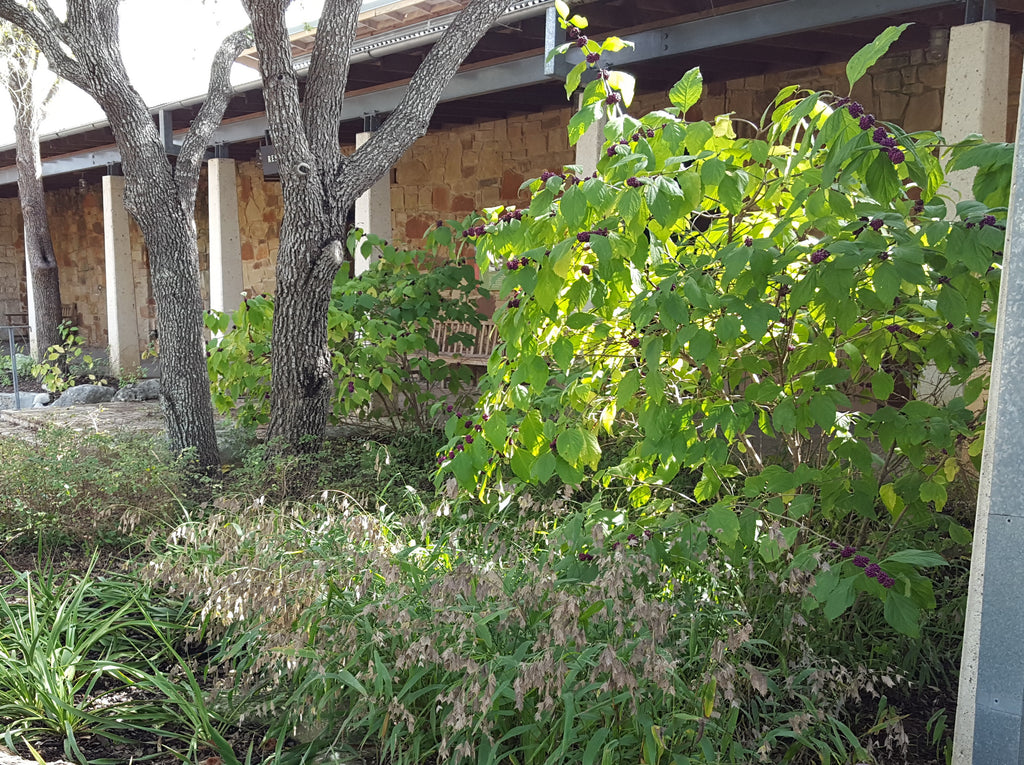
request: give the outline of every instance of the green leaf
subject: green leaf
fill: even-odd
[[[967,546],[973,544],[973,535],[968,529],[950,520],[948,531],[951,540],[960,545]]]
[[[580,61],[569,72],[566,79],[565,88],[567,97],[571,98],[579,86],[583,75],[587,67],[586,61]]]
[[[703,79],[699,68],[692,68],[670,89],[669,96],[672,104],[684,113],[699,101],[703,91]]]
[[[734,544],[738,539],[740,528],[739,520],[730,503],[720,502],[708,510],[706,517],[707,524],[711,531],[723,544],[730,545]]]
[[[883,564],[888,563],[904,563],[924,568],[931,567],[935,567],[947,565],[947,561],[939,554],[930,550],[906,549],[893,554],[886,558]]]
[[[962,322],[967,312],[967,302],[958,290],[947,282],[941,286],[936,303],[936,308],[941,318],[950,323],[957,325]]]
[[[581,456],[583,463],[596,470],[602,453],[599,443],[595,435],[588,430],[580,429],[583,439],[583,446]]]
[[[490,414],[487,420],[482,426],[485,439],[496,450],[500,452],[504,450],[506,441],[508,434],[507,417],[504,411],[499,410]]]
[[[888,50],[910,24],[906,23],[898,26],[890,26],[871,42],[855,53],[847,64],[846,71],[851,91],[856,83]]]
[[[632,103],[635,91],[635,77],[620,70],[614,70],[609,73],[607,81],[608,86],[621,94],[623,104],[627,107]]]
[[[571,464],[576,465],[580,464],[584,449],[584,440],[583,433],[577,429],[570,429],[559,434],[556,444],[558,455]]]
[[[829,594],[823,607],[823,613],[826,618],[831,621],[837,618],[845,612],[853,603],[855,598],[854,583],[855,577],[845,577],[839,581],[835,588]]]
[[[602,51],[618,52],[627,47],[634,47],[633,43],[625,41],[618,37],[612,36],[607,38],[602,42],[601,47]]]
[[[551,354],[554,360],[560,369],[568,369],[571,364],[574,353],[574,349],[571,341],[565,337],[561,337],[551,346]]]
[[[775,430],[782,433],[790,433],[796,428],[796,417],[795,406],[792,398],[784,398],[778,405],[772,415],[772,423]]]
[[[888,590],[884,608],[884,615],[887,623],[897,631],[910,637],[920,637],[920,609],[907,597],[893,590]]]
[[[941,512],[945,505],[948,498],[945,486],[931,481],[922,484],[920,488],[919,493],[921,500],[927,503],[933,502],[936,512]]]
[[[568,19],[571,12],[569,6],[562,0],[555,0],[555,6],[558,16],[562,19]]]
[[[640,374],[638,370],[632,369],[622,379],[618,387],[616,398],[616,404],[618,409],[623,410],[628,410],[630,402],[639,389],[641,382]]]
[[[837,408],[829,396],[822,394],[813,396],[808,403],[808,406],[813,422],[825,431],[829,433],[835,426]]]
[[[894,381],[892,375],[880,370],[872,375],[870,383],[872,392],[876,399],[883,402],[888,400],[892,394],[894,389]]]
[[[570,118],[568,129],[569,139],[570,145],[575,145],[591,125],[599,118],[601,111],[601,102],[596,102],[583,107],[575,114]]]
[[[588,208],[587,198],[582,188],[577,185],[573,185],[564,192],[560,205],[560,211],[566,223],[570,229],[579,229],[586,219]]]

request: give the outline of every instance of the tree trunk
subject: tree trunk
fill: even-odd
[[[200,288],[198,248],[193,210],[185,211],[179,203],[169,163],[155,146],[152,151],[131,156],[131,172],[125,173],[125,206],[139,224],[149,252],[150,275],[157,312],[157,324],[160,340],[161,392],[172,453],[185,455],[202,467],[209,468],[219,464],[205,347],[203,316],[204,308]]]
[[[49,226],[42,179],[42,166],[39,147],[37,110],[32,91],[32,73],[12,66],[7,85],[12,98],[15,114],[16,158],[18,169],[18,193],[24,220],[24,233],[26,261],[32,286],[32,305],[28,306],[34,331],[32,335],[32,355],[37,361],[41,360],[50,346],[60,344],[62,339],[59,329],[62,319],[59,273]]]
[[[272,341],[272,374],[271,420],[267,439],[277,441],[279,447],[294,453],[310,453],[319,450],[325,434],[333,391],[333,376],[327,340],[327,317],[334,277],[342,260],[339,245],[337,257],[322,258],[319,233],[323,221],[305,220],[306,215],[286,214],[282,224],[280,252],[302,253],[278,263]]]

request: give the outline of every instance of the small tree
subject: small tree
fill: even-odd
[[[898,631],[917,636],[919,609],[935,607],[930,582],[915,569],[945,562],[928,549],[891,551],[897,530],[926,527],[964,542],[970,533],[941,513],[966,454],[978,454],[984,414],[973,406],[988,380],[980,361],[991,357],[1012,146],[970,143],[948,148],[935,132],[908,133],[865,112],[855,100],[788,87],[769,105],[752,138],[738,138],[731,115],[690,123],[684,117],[702,96],[701,74],[692,69],[667,94],[672,106],[637,118],[624,113],[632,83],[604,70],[585,88],[582,108],[569,125],[576,138],[605,110],[609,110],[606,151],[593,177],[581,178],[573,167],[533,180],[530,206],[518,220],[497,207],[469,229],[481,269],[502,268],[504,306],[495,317],[504,344],[491,360],[478,413],[448,419],[449,445],[437,459],[465,486],[483,490],[509,482],[588,484],[597,495],[617,484],[628,491],[621,516],[658,518],[675,537],[770,561],[808,545],[817,552],[830,540],[837,560],[813,593],[831,621],[853,605],[857,591],[884,599],[886,620]],[[941,191],[946,171],[978,166],[974,200],[959,203],[956,220],[948,220]],[[851,87],[899,33],[891,29],[851,60],[848,71]],[[921,374],[932,364],[954,389],[948,396],[919,395]],[[877,561],[853,553],[854,545],[868,547]],[[620,439],[614,457],[604,452],[609,438]],[[603,51],[587,41],[591,62]]]
[[[210,466],[219,463],[206,362],[196,226],[194,209],[200,170],[209,139],[219,124],[232,91],[229,79],[229,68],[252,39],[247,30],[228,36],[215,55],[208,97],[187,134],[175,164],[166,155],[150,111],[130,81],[119,49],[119,0],[68,0],[65,20],[60,19],[47,0],[39,0],[29,8],[13,0],[0,0],[0,16],[29,34],[57,74],[95,98],[107,116],[120,153],[125,180],[125,207],[140,226],[150,255],[151,275],[161,341],[162,392],[171,448],[177,453],[192,450],[199,465]]]
[[[0,45],[6,58],[5,66],[0,67],[0,78],[9,95],[14,113],[19,198],[24,220],[26,262],[32,286],[32,304],[27,307],[32,316],[32,355],[39,361],[49,346],[60,344],[62,339],[59,329],[62,319],[58,264],[55,256],[44,195],[41,160],[38,137],[39,127],[45,105],[56,91],[57,82],[42,101],[37,100],[35,87],[40,55],[39,49],[25,33],[7,22],[0,25]]]

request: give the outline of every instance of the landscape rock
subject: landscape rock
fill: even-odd
[[[25,409],[30,408],[36,408],[44,406],[49,402],[50,398],[49,393],[19,392],[18,399],[21,407],[16,407],[15,402],[15,397],[13,393],[0,393],[0,410],[13,410],[17,408]]]
[[[115,394],[114,388],[90,384],[74,386],[64,391],[52,407],[67,407],[77,405],[103,403],[110,402]]]
[[[159,379],[153,378],[141,381],[133,385],[126,386],[117,391],[112,400],[116,402],[128,402],[158,400],[160,395],[160,383]]]

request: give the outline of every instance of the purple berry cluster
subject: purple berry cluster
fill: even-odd
[[[631,135],[629,139],[623,139],[611,144],[607,150],[607,156],[612,157],[616,156],[618,146],[629,146],[630,143],[634,143],[646,138],[654,138],[656,134],[655,128],[642,128]],[[606,103],[616,103],[621,99],[617,94],[613,93],[606,99]]]
[[[523,214],[520,210],[506,210],[499,214],[498,219],[499,223],[507,223],[513,220],[522,220]]]
[[[846,108],[851,117],[858,120],[858,124],[861,130],[872,130],[872,140],[882,149],[886,151],[891,162],[895,165],[905,162],[905,154],[898,146],[896,138],[889,134],[885,127],[876,124],[876,117],[872,114],[866,113],[864,108],[859,102],[846,98],[840,98],[836,103],[836,108]]]
[[[851,559],[854,566],[864,569],[865,575],[869,578],[875,579],[886,589],[891,588],[896,581],[890,576],[876,563],[870,561],[870,558],[864,555],[857,555],[856,548],[848,545],[841,547],[835,542],[830,542],[829,546],[833,549],[839,549],[839,556],[843,559]]]
[[[486,228],[484,224],[480,224],[462,231],[462,236],[465,238],[470,238],[482,236],[486,233]]]
[[[815,265],[822,263],[830,257],[831,253],[825,249],[817,249],[811,255],[810,262]]]
[[[474,422],[467,415],[464,425],[465,429],[471,431],[465,434],[461,441],[446,453],[442,453],[437,456],[436,461],[438,465],[442,465],[455,457],[456,453],[464,451],[466,445],[470,445],[475,442],[473,432],[482,432],[482,425]],[[453,414],[453,405],[447,405],[444,410],[446,413]],[[456,418],[462,420],[462,412],[454,412]],[[489,417],[483,414],[481,420],[485,422]]]
[[[577,241],[581,243],[586,243],[590,242],[592,236],[602,236],[607,237],[610,231],[606,228],[601,228],[587,231],[579,232],[576,237]]]

